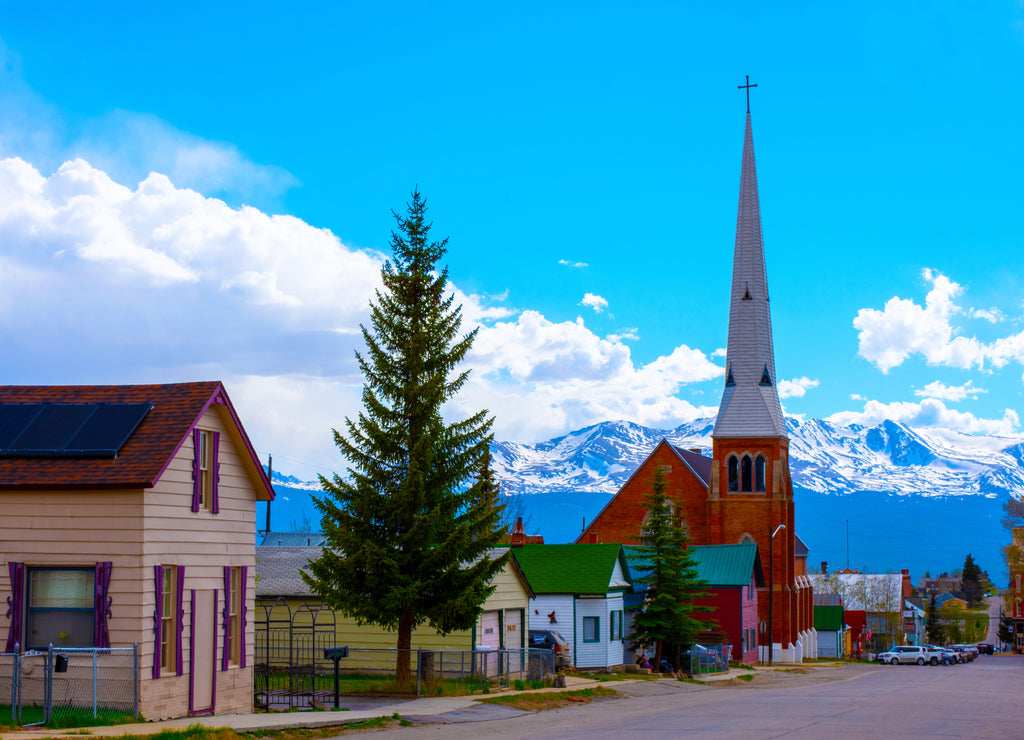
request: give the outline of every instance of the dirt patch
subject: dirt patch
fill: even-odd
[[[524,711],[539,711],[589,703],[619,697],[618,691],[599,686],[576,691],[524,693],[492,697],[478,700],[482,703],[490,703],[505,706]]]

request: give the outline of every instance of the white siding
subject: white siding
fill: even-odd
[[[576,639],[574,652],[576,666],[589,668],[606,667],[607,663],[609,621],[607,599],[603,598],[577,598],[576,603]],[[584,642],[583,622],[585,617],[598,617],[598,642]]]
[[[530,630],[539,629],[551,629],[559,631],[571,647],[575,646],[574,611],[574,597],[570,595],[540,595],[530,601],[528,612],[528,622]],[[554,622],[548,617],[553,611],[555,616]],[[576,653],[573,647],[573,664],[575,664]]]

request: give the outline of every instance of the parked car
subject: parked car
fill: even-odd
[[[965,650],[962,645],[951,645],[947,648],[957,653],[957,658],[959,663],[966,663],[973,659],[973,654]]]
[[[960,655],[957,651],[949,647],[941,647],[940,650],[942,654],[941,662],[945,665],[953,665],[961,662]]]
[[[964,655],[965,659],[963,662],[972,662],[979,654],[979,650],[973,645],[957,644],[952,646]]]
[[[930,665],[935,666],[943,662],[944,655],[942,649],[936,646],[928,645],[924,646],[925,654],[925,662],[929,663]]]
[[[529,647],[549,649],[553,650],[555,654],[555,667],[563,667],[571,665],[572,661],[570,645],[558,630],[529,630]]]
[[[890,663],[894,665],[900,663],[905,663],[923,665],[931,659],[923,646],[897,646],[887,651],[879,654],[876,659],[881,663]]]
[[[978,648],[980,654],[994,655],[994,645],[989,643],[979,643],[975,646]]]

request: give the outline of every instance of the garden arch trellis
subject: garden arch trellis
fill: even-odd
[[[303,602],[293,606],[280,597],[271,601],[263,600],[257,601],[254,682],[254,703],[256,707],[281,709],[313,706],[318,702],[325,702],[330,694],[329,690],[317,687],[317,675],[324,675],[333,670],[333,664],[324,657],[324,649],[334,646],[336,638],[336,614],[324,604]]]

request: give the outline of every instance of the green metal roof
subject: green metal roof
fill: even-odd
[[[823,631],[843,631],[845,624],[844,611],[842,606],[814,606],[814,626],[816,630]]]
[[[689,548],[700,579],[706,582],[708,586],[723,587],[740,587],[749,585],[752,575],[756,580],[756,585],[765,586],[762,568],[756,543],[743,543],[741,544],[709,545],[703,546],[691,545]],[[627,556],[633,565],[642,565],[645,547],[630,547],[626,549]]]
[[[537,544],[512,549],[513,556],[536,594],[604,594],[616,586],[628,586],[628,583],[611,584],[615,563],[620,559],[623,547],[619,544],[581,544],[541,545]],[[623,566],[623,576],[628,577]]]

